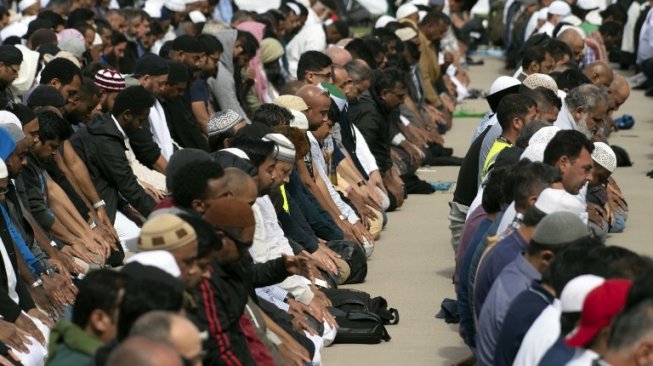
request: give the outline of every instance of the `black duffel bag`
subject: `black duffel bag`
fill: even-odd
[[[374,313],[357,311],[349,312],[345,312],[335,308],[331,308],[330,311],[335,318],[339,326],[333,344],[377,344],[383,341],[389,341],[391,338],[385,327],[381,318]]]
[[[336,240],[332,241],[328,241],[326,245],[335,252],[340,255],[341,259],[345,261],[350,268],[350,275],[344,283],[347,284],[355,284],[364,282],[368,271],[366,254],[362,246],[352,241],[344,240]]]

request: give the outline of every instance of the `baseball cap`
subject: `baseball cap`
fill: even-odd
[[[565,342],[568,346],[575,347],[582,347],[588,344],[602,329],[610,324],[612,320],[624,307],[629,290],[632,284],[630,280],[622,279],[609,279],[588,294],[583,304],[580,324],[566,337]]]
[[[561,308],[562,313],[580,312],[582,311],[584,302],[590,292],[605,282],[605,279],[599,276],[588,274],[584,274],[574,278],[567,283],[563,289],[560,296]]]

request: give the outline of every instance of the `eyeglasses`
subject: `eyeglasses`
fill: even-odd
[[[314,75],[331,80],[332,78],[332,74],[331,72],[325,73],[317,73],[313,72]]]
[[[4,195],[8,193],[9,192],[9,188],[7,187],[3,187],[5,188],[0,188],[0,195]]]
[[[15,74],[17,75],[19,72],[20,68],[18,65],[18,67],[11,65],[6,66],[9,67],[14,73]]]

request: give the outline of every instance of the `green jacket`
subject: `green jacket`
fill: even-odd
[[[97,349],[104,345],[102,341],[96,337],[87,333],[76,325],[69,321],[61,321],[51,330],[48,348],[49,356],[46,365],[51,366],[76,366],[89,365]]]

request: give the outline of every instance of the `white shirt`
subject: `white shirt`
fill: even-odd
[[[346,216],[348,220],[351,224],[355,224],[359,219],[355,212],[348,204],[344,202],[339,194],[333,186],[327,173],[326,166],[326,161],[318,142],[310,131],[307,135],[309,139],[312,158],[313,163],[315,166],[318,174],[325,184],[333,201],[342,215]]]
[[[513,221],[516,215],[515,203],[513,200],[512,202],[507,208],[501,220],[497,230],[497,234],[502,234],[505,230],[509,228]]]
[[[524,39],[527,39],[536,31],[538,22],[538,16],[537,12],[534,12],[528,22],[525,30]]]
[[[622,51],[634,53],[635,49],[635,38],[640,36],[634,32],[637,20],[641,12],[642,7],[637,1],[633,1],[627,11],[627,21],[624,27],[621,48]]]
[[[373,155],[370,150],[368,145],[359,129],[354,125],[352,124],[354,130],[356,142],[356,155],[363,168],[368,175],[375,171],[379,169],[375,159]]]
[[[639,36],[639,46],[637,54],[637,64],[640,64],[645,61],[653,57],[653,11],[649,10],[646,19],[642,26]]]
[[[326,35],[321,24],[314,24],[310,25],[306,24],[292,39],[286,46],[286,54],[288,62],[288,71],[291,77],[295,79],[297,78],[297,69],[299,60],[302,54],[311,50],[323,52],[326,48]]]
[[[579,130],[576,122],[564,102],[563,105],[559,112],[558,117],[554,124],[556,126],[563,130]]]
[[[268,195],[257,198],[256,202],[252,207],[255,220],[255,231],[253,244],[249,251],[255,263],[263,263],[280,257],[284,254],[292,256],[294,253],[282,229],[279,225],[275,209]],[[287,291],[291,292],[297,300],[306,305],[310,303],[314,296],[309,287],[310,281],[300,276],[293,275],[286,278],[279,286]]]
[[[538,31],[538,33],[542,33],[546,34],[551,37],[553,36],[553,32],[555,28],[555,26],[551,23],[548,21],[542,25]]]
[[[498,121],[495,115],[492,111],[488,111],[483,117],[479,125],[474,132],[474,133],[470,142],[471,145],[481,133],[485,130],[487,126],[493,125],[498,123]]]
[[[550,347],[554,344],[560,335],[560,326],[561,304],[559,300],[555,299],[553,303],[546,308],[542,312],[529,329],[524,337],[521,345],[513,364],[515,366],[537,366]]]
[[[15,270],[10,260],[9,255],[5,247],[4,242],[0,238],[0,255],[2,255],[2,259],[4,266],[6,274],[7,279],[8,293],[9,296],[17,305],[20,301],[19,297],[16,291],[17,279],[15,274]]]
[[[173,142],[168,126],[164,110],[161,104],[158,100],[155,100],[154,106],[150,110],[148,118],[150,123],[150,130],[153,136],[153,138],[161,150],[161,155],[167,160],[169,160],[174,151]]]
[[[112,120],[114,121],[115,125],[122,136],[125,140],[127,137],[124,131],[119,123],[115,117],[116,116],[111,115]]]

